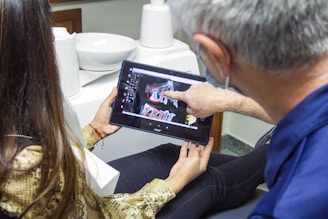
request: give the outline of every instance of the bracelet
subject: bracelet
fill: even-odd
[[[104,142],[103,138],[98,130],[95,128],[90,124],[89,125],[96,133],[102,142],[101,150],[102,149],[104,148]],[[98,142],[95,144],[98,144],[99,140]]]

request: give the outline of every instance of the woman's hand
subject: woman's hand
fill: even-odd
[[[206,171],[209,159],[213,146],[214,141],[213,138],[210,138],[207,146],[197,145],[191,142],[189,150],[188,148],[189,142],[184,142],[181,147],[179,159],[171,169],[169,176],[166,181],[171,187],[176,194],[183,189],[183,187],[193,180],[201,174]]]
[[[115,86],[112,91],[107,98],[103,101],[98,110],[94,118],[91,122],[91,127],[90,125],[86,126],[83,130],[93,134],[94,144],[102,138],[104,138],[116,132],[120,129],[120,127],[115,125],[111,125],[109,122],[110,116],[112,112],[112,107],[111,107],[117,96],[118,90]],[[101,138],[100,137],[99,135],[101,135]]]

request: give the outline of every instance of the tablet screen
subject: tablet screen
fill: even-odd
[[[164,95],[164,91],[185,91],[193,84],[201,83],[207,79],[200,76],[177,71],[143,64],[129,61],[123,61],[118,82],[118,95],[113,106],[113,111],[111,115],[110,122],[113,124],[145,131],[177,138],[202,144],[206,144],[208,141],[213,116],[205,118],[197,118],[191,115],[186,112],[186,103],[168,97]]]

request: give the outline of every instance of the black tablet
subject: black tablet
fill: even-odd
[[[186,103],[168,97],[164,95],[164,91],[172,90],[177,91],[185,91],[193,84],[204,82],[206,78],[201,76],[143,64],[125,60],[122,64],[118,82],[118,95],[113,105],[113,109],[110,120],[110,123],[121,126],[177,138],[201,144],[207,144],[209,137],[213,116],[205,118],[197,118],[191,115],[186,112]]]

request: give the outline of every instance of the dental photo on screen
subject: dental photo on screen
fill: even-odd
[[[142,64],[129,61],[124,61],[122,67],[118,84],[119,94],[114,104],[112,116],[110,121],[114,124],[120,125],[141,130],[169,136],[203,143],[207,141],[212,120],[212,117],[204,118],[197,118],[187,113],[186,109],[187,105],[183,102],[165,96],[165,91],[186,91],[192,84],[196,84],[205,81],[203,77],[167,69]]]
[[[191,115],[188,115],[186,111],[186,105],[184,102],[169,98],[163,94],[166,91],[183,91],[189,88],[191,84],[187,84],[175,81],[165,78],[165,74],[161,77],[156,77],[143,73],[142,74],[142,69],[135,68],[131,68],[129,76],[125,87],[126,91],[124,95],[126,97],[123,102],[123,113],[129,115],[133,115],[148,119],[157,121],[159,120],[165,123],[173,124],[179,126],[184,126],[182,127],[197,129],[196,118]]]

